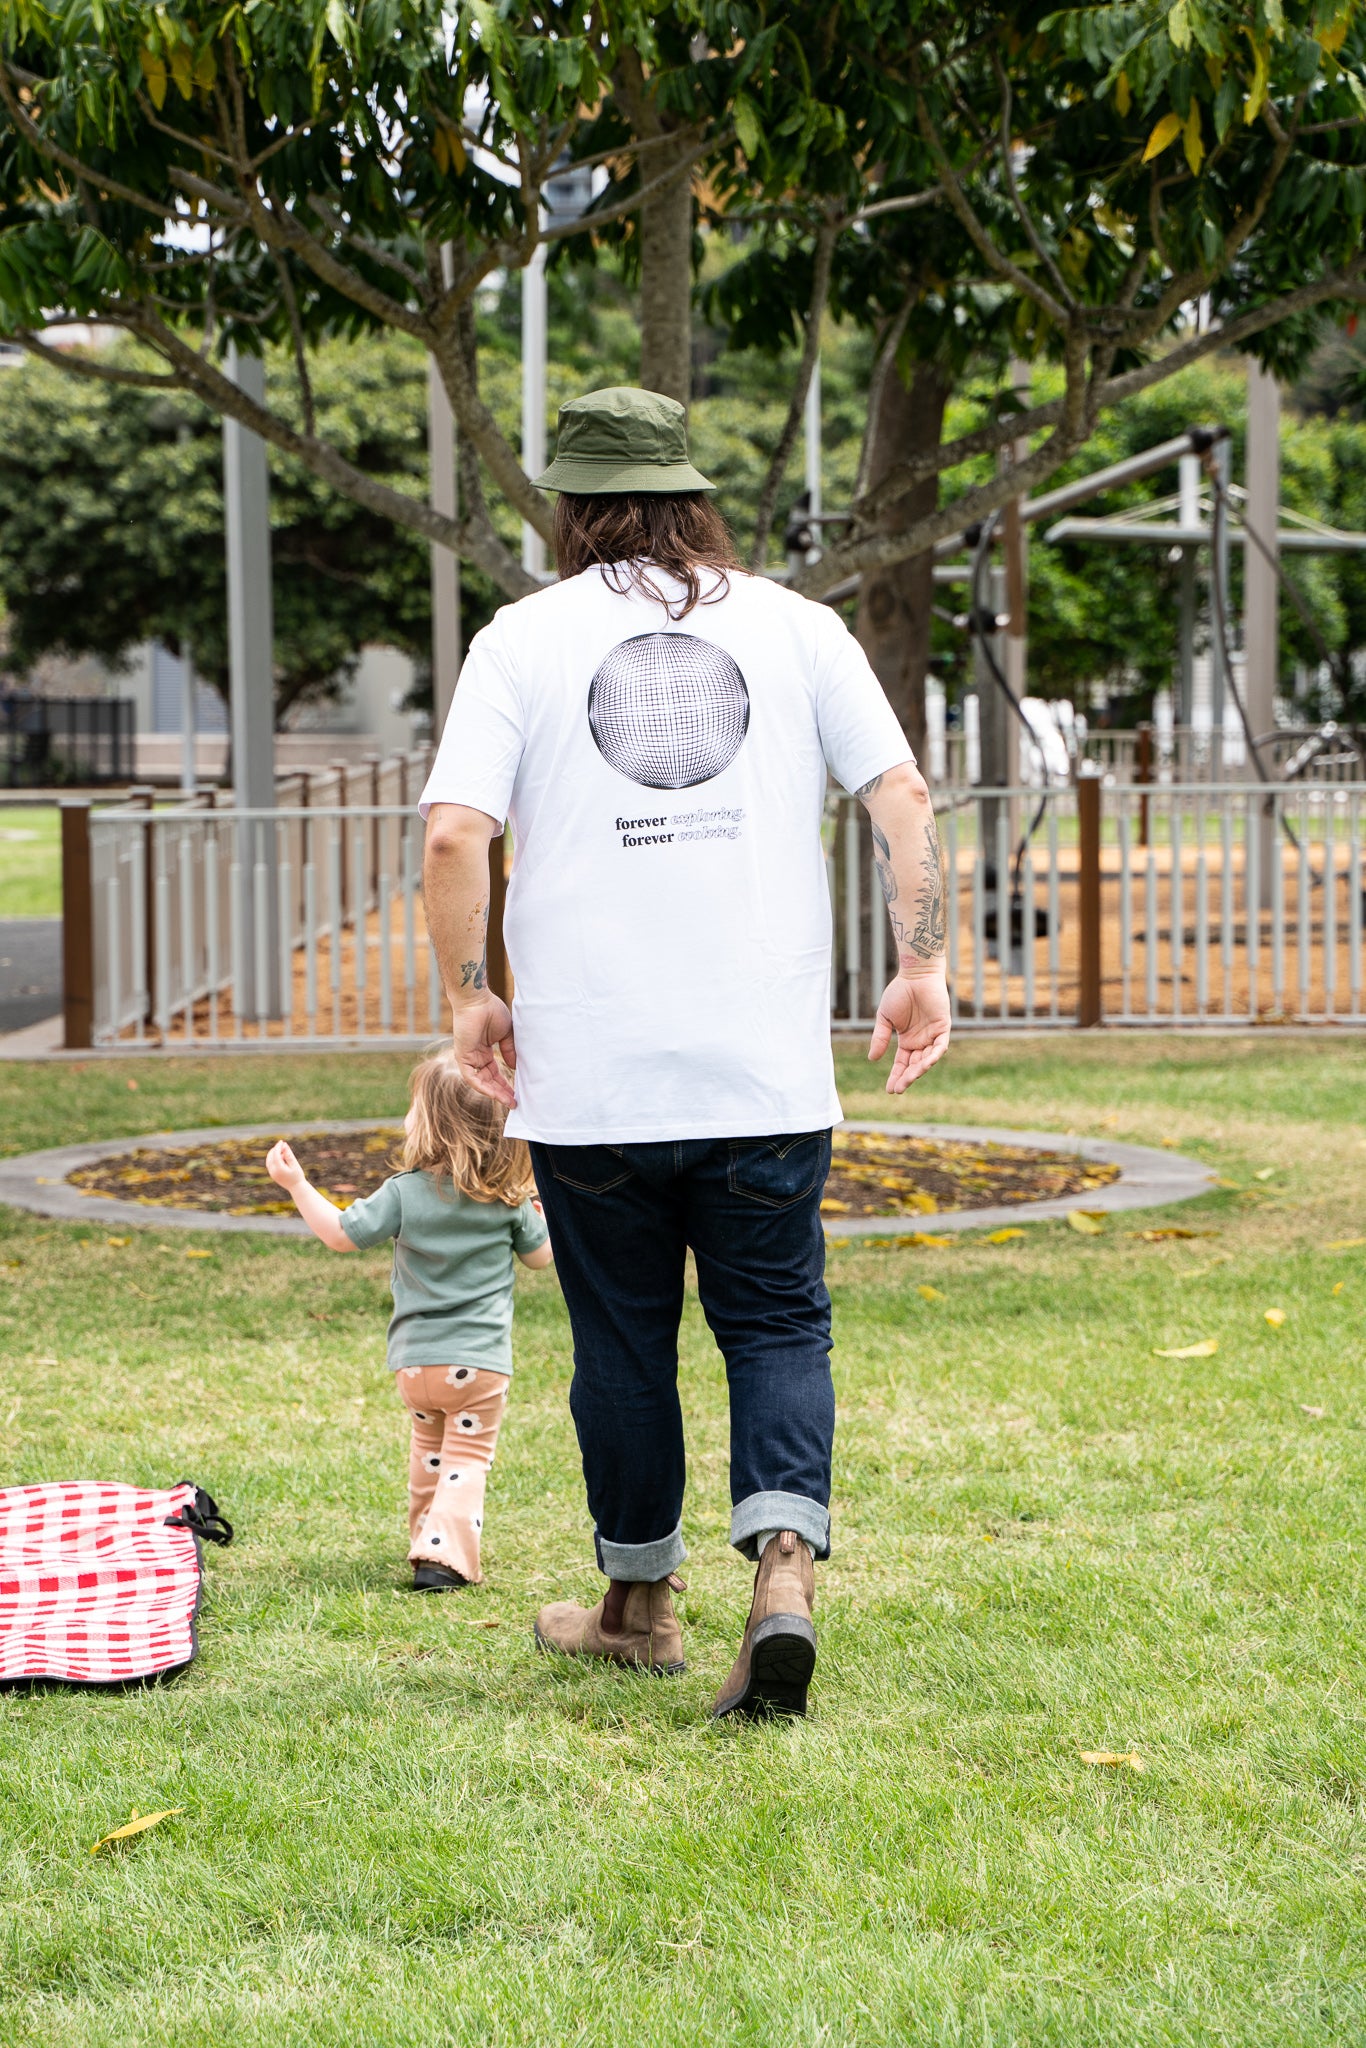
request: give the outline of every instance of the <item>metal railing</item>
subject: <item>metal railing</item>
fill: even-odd
[[[421,912],[422,822],[411,805],[219,811],[182,809],[130,818],[128,813],[95,813],[90,820],[95,995],[92,1024],[95,1044],[153,1036],[164,1045],[299,1037],[319,1042],[424,1037],[441,1030],[444,999]]]
[[[1108,786],[1095,774],[1061,790],[952,790],[935,794],[945,864],[944,906],[954,1019],[962,1030],[1112,1024],[1177,1028],[1244,1021],[1363,1024],[1363,920],[1366,913],[1366,784]],[[420,880],[423,836],[414,783],[405,802],[283,804],[268,811],[65,807],[68,1043],[219,1046],[295,1042],[320,1045],[420,1043],[444,1030],[449,1016],[423,914]],[[865,813],[852,797],[835,794],[827,809],[827,859],[834,923],[831,1014],[834,1027],[867,1028],[894,959]],[[491,854],[490,977],[501,987],[502,847]]]
[[[1366,785],[1175,784],[1108,788],[1093,776],[1060,790],[947,791],[934,794],[944,855],[947,946],[954,1019],[963,1028],[1057,1027],[1101,1022],[1176,1027],[1245,1022],[1363,1023],[1363,919],[1366,914]],[[891,965],[891,945],[862,807],[843,796],[831,804],[828,863],[835,922],[831,1009],[838,1026],[867,1027]]]
[[[1256,775],[1241,730],[1189,726],[1153,727],[1128,730],[1095,727],[1087,732],[1080,755],[1117,783],[1242,783]],[[1304,726],[1283,729],[1259,739],[1259,750],[1269,778],[1346,783],[1366,781],[1366,758],[1347,731]],[[943,734],[942,747],[927,749],[928,773],[941,759],[945,774],[935,783],[946,791],[974,786],[976,750],[965,731],[956,729]]]

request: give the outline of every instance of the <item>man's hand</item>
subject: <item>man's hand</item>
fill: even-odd
[[[516,1056],[510,1009],[501,999],[490,991],[474,1002],[453,1006],[452,1046],[463,1078],[470,1086],[510,1108],[515,1106],[515,1094],[499,1061],[499,1054],[507,1069],[516,1070]]]
[[[879,1002],[868,1055],[872,1062],[881,1059],[895,1033],[898,1046],[886,1087],[888,1093],[898,1095],[936,1063],[947,1048],[952,1023],[945,976],[942,969],[909,977],[899,975],[889,983]]]

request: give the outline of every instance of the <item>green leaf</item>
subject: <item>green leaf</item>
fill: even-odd
[[[751,160],[758,155],[763,140],[757,109],[746,94],[738,94],[734,103],[733,116],[737,137],[747,158]]]

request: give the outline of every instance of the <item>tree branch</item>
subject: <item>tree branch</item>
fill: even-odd
[[[1032,249],[1054,282],[1062,303],[1071,311],[1075,311],[1077,303],[1053,257],[1046,247],[1020,195],[1012,158],[1011,131],[1012,97],[1010,83],[994,42],[991,47],[991,59],[1001,96],[999,147],[1003,175],[1012,204]]]
[[[537,586],[485,521],[483,531],[477,522],[451,519],[436,511],[425,498],[412,496],[383,483],[314,436],[300,433],[277,414],[251,400],[213,364],[205,360],[149,309],[139,306],[122,317],[121,324],[152,348],[175,371],[177,383],[220,415],[234,418],[360,505],[465,557],[479,567],[511,598],[524,595]]]
[[[272,253],[291,330],[296,373],[299,385],[306,435],[314,439],[316,425],[313,392],[307,365],[305,338],[293,284],[285,258],[278,251]]]
[[[676,165],[642,185],[633,193],[613,205],[597,210],[590,209],[573,221],[558,224],[538,230],[537,242],[550,242],[593,230],[633,212],[649,195],[680,180],[705,154],[728,138],[724,135],[711,141],[702,141]],[[659,140],[675,140],[672,135]]]
[[[138,388],[183,388],[181,380],[173,374],[137,371],[101,362],[98,358],[56,349],[44,342],[32,330],[17,330],[13,338],[31,354],[68,374],[116,385]]]
[[[917,124],[938,171],[945,196],[972,243],[994,271],[1041,308],[1057,326],[1066,328],[1068,318],[1067,309],[999,249],[968,200],[932,119],[921,87],[918,66],[913,67],[916,96]]]
[[[765,568],[776,500],[801,423],[820,348],[821,323],[828,297],[833,251],[841,223],[827,219],[818,230],[814,252],[812,290],[805,325],[803,347],[784,424],[771,458],[758,500],[750,567],[758,574]]]

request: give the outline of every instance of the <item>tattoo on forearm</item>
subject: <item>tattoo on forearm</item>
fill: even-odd
[[[875,863],[885,902],[890,910],[897,894],[897,884],[888,840],[876,823],[871,823],[871,830],[875,851]]]
[[[946,934],[943,864],[935,823],[931,817],[924,826],[925,850],[923,860],[923,883],[915,925],[905,944],[920,959],[935,959],[944,953]]]
[[[460,986],[464,988],[472,985],[477,990],[483,990],[486,985],[486,958],[482,957],[477,960],[467,960],[460,965]]]
[[[885,777],[880,773],[854,791],[854,795],[860,800],[865,801],[876,791]]]
[[[935,960],[944,952],[946,931],[942,862],[936,828],[932,818],[924,826],[923,878],[917,896],[914,923],[910,928],[897,913],[899,893],[889,840],[877,823],[871,824],[875,863],[894,936],[902,950],[922,960]]]

